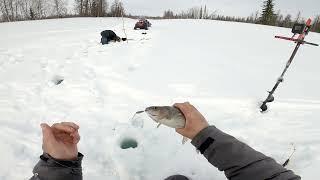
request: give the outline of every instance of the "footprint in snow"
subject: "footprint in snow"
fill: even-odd
[[[129,72],[132,72],[138,69],[140,65],[138,64],[133,64],[129,66],[128,69]]]
[[[87,78],[88,79],[95,79],[96,78],[96,74],[94,70],[92,68],[88,67],[85,71],[84,74]]]
[[[19,63],[23,62],[24,60],[24,56],[22,54],[18,54],[17,56],[16,54],[16,62]]]

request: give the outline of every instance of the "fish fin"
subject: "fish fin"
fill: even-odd
[[[187,143],[185,142],[188,142],[188,138],[187,137],[183,137],[182,142],[183,145]]]
[[[161,125],[161,124],[160,122],[157,126],[158,129]]]

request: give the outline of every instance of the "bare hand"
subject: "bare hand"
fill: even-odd
[[[78,154],[77,144],[80,140],[80,137],[78,132],[79,126],[74,123],[68,122],[64,122],[60,123],[56,123],[51,126],[51,127],[47,124],[43,123],[41,125],[43,136],[43,151],[48,154],[52,157],[59,160],[74,160],[77,158]]]
[[[179,108],[184,115],[186,119],[186,123],[185,128],[180,129],[176,129],[176,133],[177,132],[182,135],[191,139],[192,139],[202,130],[209,126],[208,122],[206,120],[200,112],[192,105],[188,102],[184,102],[186,103],[177,103],[173,105],[178,108]]]

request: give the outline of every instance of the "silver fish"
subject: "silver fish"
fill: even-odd
[[[185,127],[185,123],[186,121],[184,116],[181,111],[177,108],[170,106],[152,106],[147,108],[146,108],[145,112],[147,113],[149,117],[159,124],[161,125],[162,124],[172,128],[183,128]]]
[[[157,123],[158,123],[157,129],[158,128],[162,125],[162,124],[172,128],[184,128],[186,123],[186,120],[184,116],[180,110],[178,108],[170,106],[153,106],[146,108],[145,111],[149,117]],[[184,144],[186,143],[188,139],[185,137],[184,136],[182,143]]]

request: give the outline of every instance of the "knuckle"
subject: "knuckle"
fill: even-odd
[[[56,127],[59,123],[55,123],[51,126],[53,127]]]
[[[69,125],[71,123],[67,122],[61,122],[62,125]]]

